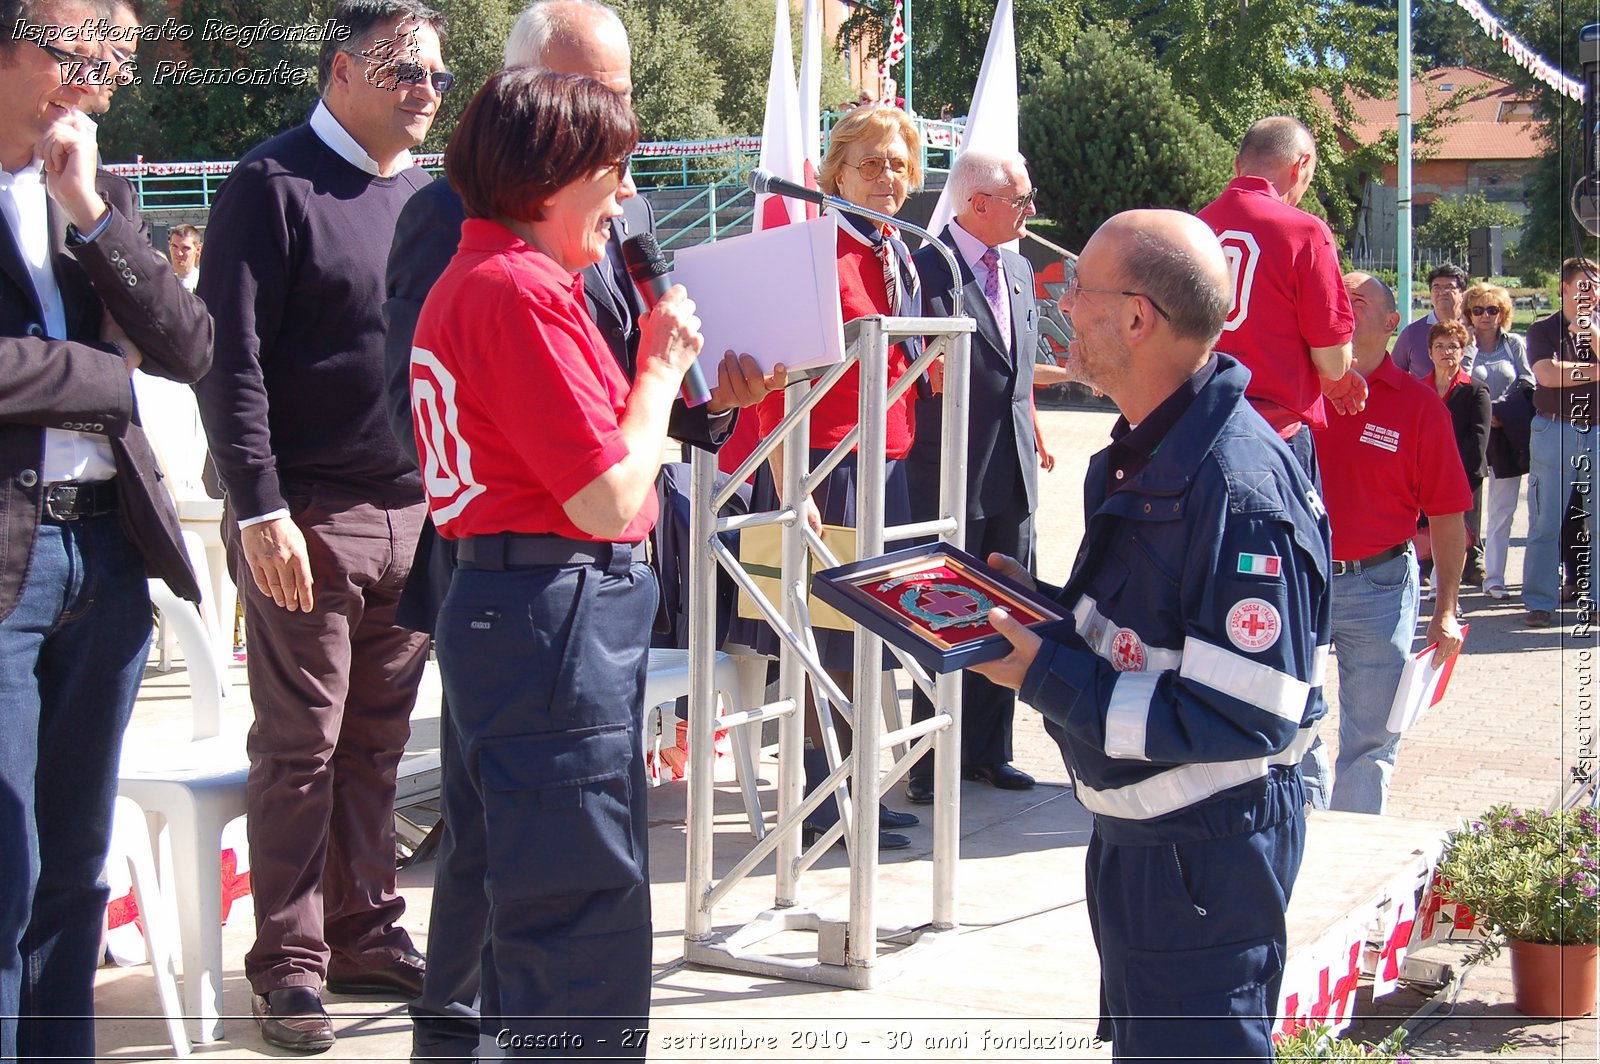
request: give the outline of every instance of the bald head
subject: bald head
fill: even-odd
[[[631,96],[631,58],[627,32],[613,9],[595,0],[538,0],[522,11],[508,36],[504,51],[506,68],[524,67],[591,77],[624,96]]]
[[[1120,213],[1103,224],[1089,243],[1102,242],[1126,285],[1143,293],[1165,312],[1170,329],[1177,338],[1209,345],[1215,343],[1231,305],[1231,281],[1226,260],[1216,236],[1207,225],[1191,214],[1170,210],[1137,210]]]
[[[1271,181],[1282,199],[1290,205],[1297,205],[1310,185],[1316,164],[1316,143],[1309,130],[1296,118],[1280,115],[1259,119],[1245,134],[1235,161],[1235,175],[1260,177]]]
[[[1353,271],[1344,275],[1343,280],[1350,301],[1355,322],[1351,343],[1353,369],[1367,377],[1377,369],[1388,352],[1389,339],[1400,320],[1395,295],[1388,285],[1365,272]]]

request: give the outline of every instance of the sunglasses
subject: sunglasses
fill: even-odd
[[[994,193],[982,192],[974,193],[974,195],[981,195],[1001,200],[1006,203],[1013,209],[1019,212],[1025,211],[1036,202],[1038,193],[1037,187],[1022,196],[1010,197]]]
[[[455,75],[449,71],[430,72],[416,62],[380,58],[364,53],[354,53],[359,57],[373,64],[381,70],[387,69],[392,75],[397,83],[412,84],[420,84],[426,79],[436,93],[442,95],[447,94],[455,84]]]
[[[1487,315],[1499,315],[1500,311],[1499,307],[1489,306],[1477,306],[1471,308],[1471,312],[1474,316]]]
[[[67,82],[80,80],[88,85],[125,84],[132,80],[133,69],[136,64],[133,54],[114,48],[109,49],[110,59],[106,60],[69,51],[38,41],[31,41],[60,65],[62,81]]]
[[[868,181],[875,180],[881,176],[886,168],[896,176],[903,176],[908,172],[909,164],[906,159],[899,158],[888,160],[882,157],[869,157],[855,164],[845,163],[856,169],[861,178]]]

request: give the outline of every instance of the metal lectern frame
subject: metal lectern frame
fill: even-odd
[[[822,371],[808,388],[790,385],[784,419],[718,492],[716,456],[697,450],[693,454],[691,545],[689,561],[690,707],[685,956],[690,963],[857,989],[874,985],[881,934],[877,924],[878,804],[882,788],[899,780],[930,746],[935,754],[931,918],[911,922],[925,929],[895,957],[903,958],[955,931],[957,924],[956,866],[959,854],[960,673],[934,678],[902,652],[888,647],[934,702],[932,719],[882,733],[882,638],[857,626],[854,639],[854,700],[847,699],[820,666],[807,607],[807,553],[823,567],[838,563],[804,520],[800,503],[852,449],[858,448],[857,557],[883,554],[885,543],[935,535],[962,546],[966,512],[967,406],[972,319],[877,316],[856,319],[845,362]],[[713,737],[717,728],[760,726],[767,718],[779,721],[778,823],[719,880],[713,877]],[[942,353],[944,373],[939,519],[885,528],[883,508],[887,411]],[[715,645],[715,574],[719,564],[756,604],[781,641],[777,702],[718,715],[712,679]],[[815,469],[809,469],[809,411],[854,365],[861,366],[859,424]],[[848,921],[827,920],[800,905],[799,879],[842,834],[846,843],[850,900]],[[780,603],[768,599],[718,536],[723,532],[775,524],[782,526]],[[773,905],[730,933],[713,930],[713,911],[729,892],[775,852],[777,868]],[[780,509],[729,518],[716,516],[734,492],[782,443],[784,467]],[[807,799],[802,764],[807,680],[815,694],[832,773]],[[784,930],[817,933],[815,960],[762,953],[754,947]],[[838,798],[840,821],[803,851],[800,828],[804,818],[831,793]],[[887,380],[889,346],[909,337],[926,337],[927,349],[897,382]],[[840,760],[830,713],[840,712],[854,727],[854,753]],[[882,750],[900,748],[886,776],[878,775]]]

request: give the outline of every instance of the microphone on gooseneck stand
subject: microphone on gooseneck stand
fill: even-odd
[[[757,194],[770,194],[822,205],[837,211],[871,219],[914,233],[933,246],[945,260],[952,278],[959,278],[961,273],[952,252],[925,229],[894,217],[780,177],[765,169],[757,168],[751,171],[747,179],[749,188]],[[962,316],[961,287],[956,284],[952,293],[951,317]]]
[[[647,307],[652,309],[658,301],[672,286],[671,270],[657,241],[653,234],[645,233],[630,237],[623,242],[621,250],[629,275],[639,289]],[[693,362],[683,377],[680,395],[685,405],[692,408],[702,405],[710,400],[710,391],[698,362]]]

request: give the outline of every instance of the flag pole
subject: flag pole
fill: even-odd
[[[905,35],[904,50],[904,109],[908,115],[913,114],[913,66],[912,43],[912,0],[904,0],[903,26]]]

